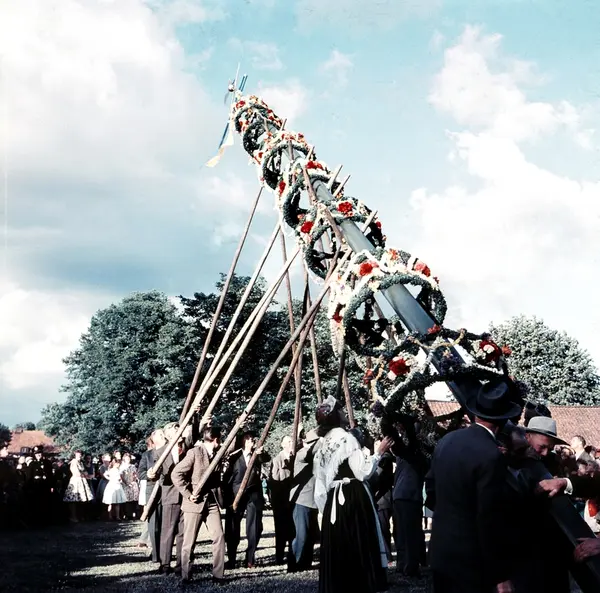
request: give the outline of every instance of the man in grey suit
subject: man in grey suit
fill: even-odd
[[[192,558],[199,530],[202,523],[206,523],[212,540],[213,581],[217,583],[223,582],[225,550],[225,542],[221,520],[220,509],[222,505],[221,484],[221,475],[219,470],[213,471],[201,492],[196,495],[192,494],[206,472],[220,444],[220,430],[217,426],[204,429],[202,443],[188,451],[184,459],[177,464],[171,474],[173,484],[183,497],[182,510],[184,524],[181,554],[182,583],[189,583],[191,579]]]

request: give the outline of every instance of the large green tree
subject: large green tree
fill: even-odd
[[[498,325],[491,325],[490,331],[497,343],[501,345],[507,344],[512,351],[509,361],[511,374],[528,385],[531,391],[530,396],[533,400],[559,405],[600,405],[600,378],[593,360],[589,353],[580,346],[576,340],[565,333],[549,328],[541,319],[520,315]]]
[[[65,386],[66,401],[46,406],[39,426],[71,449],[78,447],[97,453],[117,447],[143,449],[143,438],[154,428],[178,418],[209,330],[224,282],[222,275],[215,292],[194,294],[191,298],[180,296],[181,308],[176,308],[164,295],[155,292],[135,294],[95,314],[89,330],[82,336],[80,346],[65,359],[68,380]],[[290,336],[289,318],[286,304],[274,303],[265,315],[225,389],[214,412],[214,422],[231,427],[272,366]],[[328,320],[324,312],[320,312],[315,326],[318,356],[324,395],[335,394],[339,361],[332,355]],[[234,276],[210,348],[202,374],[207,372],[250,278]],[[262,429],[271,410],[274,399],[291,360],[289,352],[248,419],[247,426],[258,431]],[[302,378],[302,408],[304,425],[313,425],[316,396],[310,344],[306,341]],[[276,432],[290,431],[294,416],[295,390],[293,380],[285,393],[277,418]],[[365,407],[365,396],[361,373],[350,358],[348,366],[353,403],[359,419]],[[235,336],[265,292],[265,282],[260,280],[253,289],[236,325]],[[204,407],[215,392],[225,372],[226,366],[203,400]],[[294,301],[295,323],[299,322],[302,312],[302,302]]]
[[[70,449],[78,447],[97,453],[117,447],[141,448],[145,437],[156,427],[177,417],[193,367],[196,355],[190,343],[190,328],[172,303],[161,292],[133,293],[119,303],[97,312],[92,319],[90,328],[81,338],[79,347],[65,359],[68,380],[63,389],[67,394],[65,403],[51,405],[43,410],[40,427]]]

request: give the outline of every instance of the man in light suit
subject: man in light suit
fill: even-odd
[[[245,565],[249,569],[255,567],[255,553],[263,530],[262,517],[264,502],[261,475],[261,465],[271,460],[270,456],[262,451],[261,447],[258,451],[258,458],[252,468],[249,479],[244,490],[237,509],[233,509],[232,503],[240,490],[246,470],[255,446],[255,436],[247,431],[242,437],[242,450],[232,454],[229,460],[229,468],[225,480],[230,490],[230,505],[227,509],[225,535],[226,539],[228,560],[226,568],[234,568],[241,535],[240,530],[242,518],[246,512],[246,525],[247,547]]]
[[[195,441],[195,429],[197,425],[191,425],[191,430],[174,445],[170,453],[161,466],[150,468],[147,473],[148,480],[161,480],[161,496],[162,514],[160,547],[159,558],[160,562],[159,573],[172,573],[171,567],[172,549],[175,541],[176,547],[176,560],[175,573],[181,573],[181,555],[182,537],[184,526],[181,510],[182,496],[172,482],[172,471]],[[166,425],[163,429],[165,437],[170,443],[174,440],[179,429],[179,424],[174,422]],[[167,445],[155,450],[155,460],[158,461]]]
[[[181,554],[182,581],[185,585],[191,581],[192,556],[201,524],[205,522],[212,539],[213,583],[223,583],[225,548],[225,542],[221,520],[220,509],[222,505],[221,484],[221,475],[218,469],[213,472],[199,494],[193,495],[196,486],[202,479],[220,445],[220,430],[217,426],[204,429],[202,443],[188,451],[184,459],[177,464],[171,474],[172,482],[183,497],[182,510],[184,524]]]
[[[430,563],[432,568],[435,593],[512,593],[514,589],[510,578],[513,560],[510,542],[511,522],[508,513],[508,495],[506,490],[507,466],[496,439],[497,433],[509,419],[520,415],[521,407],[512,402],[509,384],[505,380],[500,379],[484,384],[468,407],[476,422],[467,428],[455,431],[445,436],[436,447],[430,471],[426,479],[428,504],[435,514],[430,545]]]
[[[293,528],[292,511],[290,503],[290,496],[291,480],[294,460],[292,454],[292,440],[291,436],[284,436],[281,443],[282,450],[273,460],[269,478],[269,494],[273,512],[275,534],[276,564],[285,564],[287,549],[293,538]]]

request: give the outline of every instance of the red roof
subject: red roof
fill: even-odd
[[[557,424],[558,436],[569,443],[574,436],[579,435],[584,437],[588,445],[592,445],[596,447],[600,447],[600,407],[596,406],[548,406],[553,418]],[[435,416],[447,414],[456,410],[460,407],[455,401],[428,401],[430,408]]]
[[[51,436],[47,436],[42,430],[27,430],[21,431],[11,432],[11,440],[9,444],[9,453],[14,454],[20,454],[22,449],[30,448],[31,450],[34,446],[43,445],[45,453],[58,453],[60,449],[55,444]]]

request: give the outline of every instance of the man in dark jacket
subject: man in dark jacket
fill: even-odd
[[[430,546],[430,562],[433,574],[435,593],[512,593],[510,545],[510,523],[508,514],[506,489],[507,466],[495,436],[507,420],[520,414],[520,407],[511,401],[510,388],[504,380],[495,380],[483,385],[468,407],[476,422],[468,428],[455,431],[444,437],[436,448],[427,481],[428,500],[435,515]]]
[[[252,433],[248,432],[242,436],[242,450],[232,454],[229,460],[229,470],[223,480],[227,482],[230,492],[230,505],[227,509],[226,518],[225,536],[227,547],[228,561],[225,568],[234,568],[241,535],[240,531],[242,518],[246,513],[246,526],[247,546],[245,566],[252,569],[255,565],[255,553],[263,530],[262,516],[264,504],[261,475],[261,465],[271,460],[269,456],[258,449],[258,457],[253,467],[236,510],[232,506],[234,500],[240,490],[246,470],[255,446],[255,438]]]

